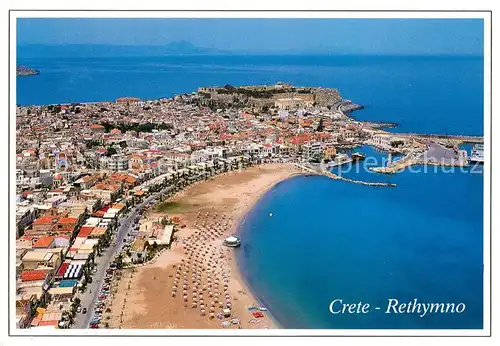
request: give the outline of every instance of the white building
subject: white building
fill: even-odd
[[[126,157],[122,154],[113,154],[107,161],[107,168],[114,171],[123,171],[128,170],[129,166],[129,161],[127,157]]]
[[[313,158],[314,156],[319,155],[323,152],[323,148],[322,143],[318,142],[311,142],[313,143],[308,143],[302,146],[302,156],[305,160],[309,160]]]

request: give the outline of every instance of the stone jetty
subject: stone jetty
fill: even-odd
[[[392,183],[376,182],[369,182],[360,180],[356,180],[348,178],[343,177],[332,173],[326,170],[319,171],[299,164],[294,164],[299,168],[304,172],[305,172],[309,175],[322,175],[335,180],[341,180],[347,182],[366,186],[383,187],[396,187],[397,185]]]

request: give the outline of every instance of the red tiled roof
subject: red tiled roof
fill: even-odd
[[[100,217],[104,216],[105,212],[100,210],[92,214],[93,217]]]
[[[41,237],[34,245],[33,243],[33,248],[46,248],[50,246],[54,240],[54,237],[50,236],[44,236],[46,237]]]
[[[43,320],[39,322],[38,326],[53,326],[57,325],[59,321],[58,320],[54,320],[44,321]]]
[[[57,276],[61,277],[62,276],[63,276],[69,266],[69,263],[67,262],[65,262],[61,264],[57,273]]]
[[[75,218],[61,218],[58,223],[63,224],[72,224],[77,222],[77,219]]]
[[[86,226],[82,226],[84,227],[81,227],[80,231],[77,236],[77,237],[82,238],[87,238],[90,233],[91,233],[94,228],[95,227]]]
[[[43,225],[52,224],[53,222],[53,220],[59,220],[59,217],[55,216],[41,216],[41,217],[37,219],[32,223],[35,225]]]
[[[24,281],[35,281],[44,280],[48,274],[48,270],[33,270],[29,271],[26,271],[22,272],[21,276],[21,280]]]

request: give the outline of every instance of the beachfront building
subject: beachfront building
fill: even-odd
[[[307,143],[302,146],[302,158],[305,160],[310,160],[320,156],[322,157],[323,152],[323,148],[322,143],[318,142],[314,142],[310,143]]]
[[[147,250],[149,246],[149,242],[148,241],[144,239],[138,238],[133,242],[131,247],[130,250],[130,257],[133,263],[145,261],[147,254]]]

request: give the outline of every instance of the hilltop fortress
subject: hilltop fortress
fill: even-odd
[[[203,87],[198,89],[198,94],[204,99],[206,103],[212,102],[225,107],[242,105],[254,107],[258,110],[265,110],[271,107],[282,109],[289,109],[313,106],[331,106],[343,100],[337,89],[308,87],[295,87],[295,86],[279,82],[274,85],[254,86],[247,86],[235,87],[230,85],[226,85],[221,87]]]

